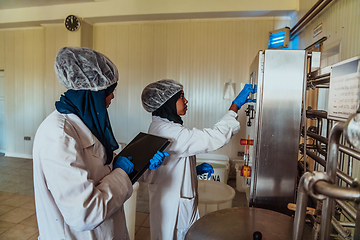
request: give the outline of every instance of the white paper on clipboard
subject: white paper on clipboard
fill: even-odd
[[[360,56],[350,60],[343,64],[336,65],[332,67],[330,79],[329,99],[328,104],[328,118],[333,120],[342,121],[346,121],[350,115],[354,114],[358,110],[360,102]]]

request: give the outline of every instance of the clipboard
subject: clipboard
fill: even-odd
[[[150,164],[150,160],[154,155],[158,151],[164,151],[166,147],[170,144],[169,140],[165,138],[141,132],[114,158],[114,164],[119,156],[127,157],[132,156],[132,161],[134,165],[134,170],[128,175],[133,185],[148,168]]]

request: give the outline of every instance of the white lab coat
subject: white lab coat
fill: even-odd
[[[149,133],[170,139],[171,143],[166,150],[170,154],[159,168],[154,170],[147,170],[142,180],[149,182],[150,216],[151,240],[180,240],[184,239],[186,232],[199,217],[198,208],[196,161],[195,155],[212,151],[220,148],[230,141],[232,136],[240,130],[240,123],[236,120],[237,114],[233,111],[228,111],[214,127],[201,130],[195,128],[191,130],[181,125],[157,116],[152,116],[152,122],[149,128]]]
[[[106,161],[104,147],[84,124],[81,119],[74,114],[64,114],[54,111],[43,122],[39,127],[35,137],[33,149],[33,167],[36,210],[39,232],[39,240],[78,239],[88,240],[93,239],[105,240],[110,239],[129,239],[125,218],[123,203],[131,196],[133,188],[130,180],[125,172],[120,168],[113,171],[109,165],[104,165]]]

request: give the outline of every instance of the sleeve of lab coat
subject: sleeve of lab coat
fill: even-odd
[[[181,152],[180,157],[186,157],[212,151],[220,148],[229,142],[232,136],[239,131],[240,125],[236,118],[237,118],[237,113],[229,110],[214,126],[213,128],[205,128],[201,130],[194,128],[192,130],[185,128],[181,130],[176,138],[178,142],[174,145],[172,150],[176,151]]]
[[[52,147],[53,151],[51,155],[46,153],[46,159],[42,159],[43,163],[43,169],[47,186],[52,195],[57,206],[64,218],[66,223],[77,231],[91,230],[95,228],[115,212],[120,209],[125,201],[131,196],[133,188],[130,180],[125,172],[121,169],[115,169],[113,172],[109,167],[109,174],[104,177],[96,187],[91,179],[85,165],[82,154],[83,150],[81,146],[72,138],[65,134]]]

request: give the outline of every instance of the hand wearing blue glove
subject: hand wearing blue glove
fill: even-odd
[[[128,158],[121,156],[119,156],[116,161],[113,167],[113,169],[120,168],[124,170],[128,175],[134,170],[134,164],[131,162],[132,158],[130,155]]]
[[[205,163],[199,164],[201,165],[196,166],[197,175],[202,175],[204,173],[208,173],[208,178],[210,178],[211,174],[215,173],[214,172],[213,168],[210,164],[203,162]]]
[[[157,152],[150,161],[150,164],[149,169],[155,169],[159,167],[162,163],[165,157],[169,156],[170,154],[167,152],[163,152],[157,151]]]
[[[247,102],[249,94],[252,93],[256,93],[257,91],[257,84],[253,89],[252,84],[245,84],[244,88],[242,90],[239,94],[235,99],[233,102],[234,103],[235,103],[240,109],[242,105],[243,105]]]

